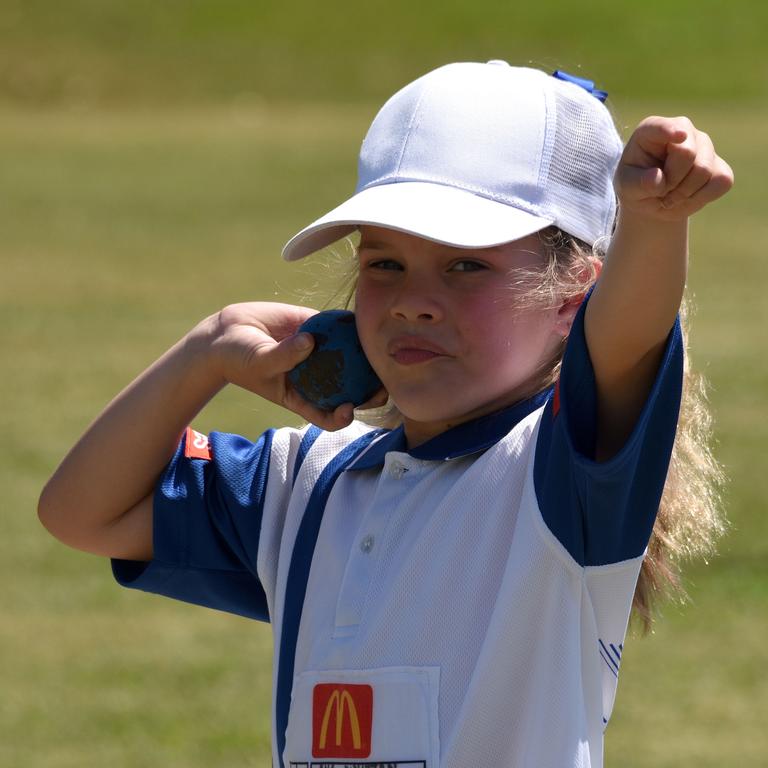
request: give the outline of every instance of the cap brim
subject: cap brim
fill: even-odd
[[[360,192],[301,231],[287,242],[282,252],[283,258],[288,261],[298,260],[339,240],[363,225],[381,226],[405,232],[434,241],[465,248],[491,247],[522,238],[551,225],[553,220],[456,188],[428,182],[398,182],[374,186]]]

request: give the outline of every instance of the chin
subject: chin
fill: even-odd
[[[452,424],[472,418],[472,414],[483,406],[475,404],[467,404],[465,408],[452,402],[450,408],[446,408],[447,395],[440,398],[432,398],[425,402],[410,398],[393,399],[394,404],[404,419],[417,423],[445,423],[447,428]]]
[[[421,392],[418,396],[401,393],[399,397],[390,392],[390,397],[403,418],[416,423],[433,424],[444,424],[443,429],[505,408],[520,400],[520,393],[513,389],[498,393],[484,394],[475,398],[467,397],[457,402],[450,390],[427,396]]]

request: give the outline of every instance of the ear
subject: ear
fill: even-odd
[[[573,322],[578,311],[586,295],[591,284],[591,276],[585,268],[583,275],[585,291],[567,300],[559,307],[555,324],[555,330],[562,338],[566,338],[570,333]],[[595,278],[599,278],[603,266],[602,261],[595,257],[590,257],[590,262],[594,270]]]

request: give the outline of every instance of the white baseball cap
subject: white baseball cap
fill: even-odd
[[[479,248],[510,242],[553,225],[591,245],[602,236],[610,234],[617,208],[612,179],[623,145],[604,102],[605,94],[588,81],[558,72],[554,76],[535,69],[511,66],[502,60],[485,63],[452,63],[422,76],[393,95],[377,114],[361,146],[357,186],[352,197],[296,234],[282,249],[285,260],[297,260],[338,240],[364,224],[387,227],[458,247]]]

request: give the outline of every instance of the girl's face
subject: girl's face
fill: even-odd
[[[543,367],[553,358],[569,328],[574,312],[563,308],[526,308],[520,298],[538,282],[535,272],[543,267],[546,258],[537,234],[501,246],[481,249],[455,248],[382,227],[362,226],[359,250],[359,274],[355,308],[358,330],[364,351],[403,417],[410,448],[459,423],[501,409],[537,392]]]

